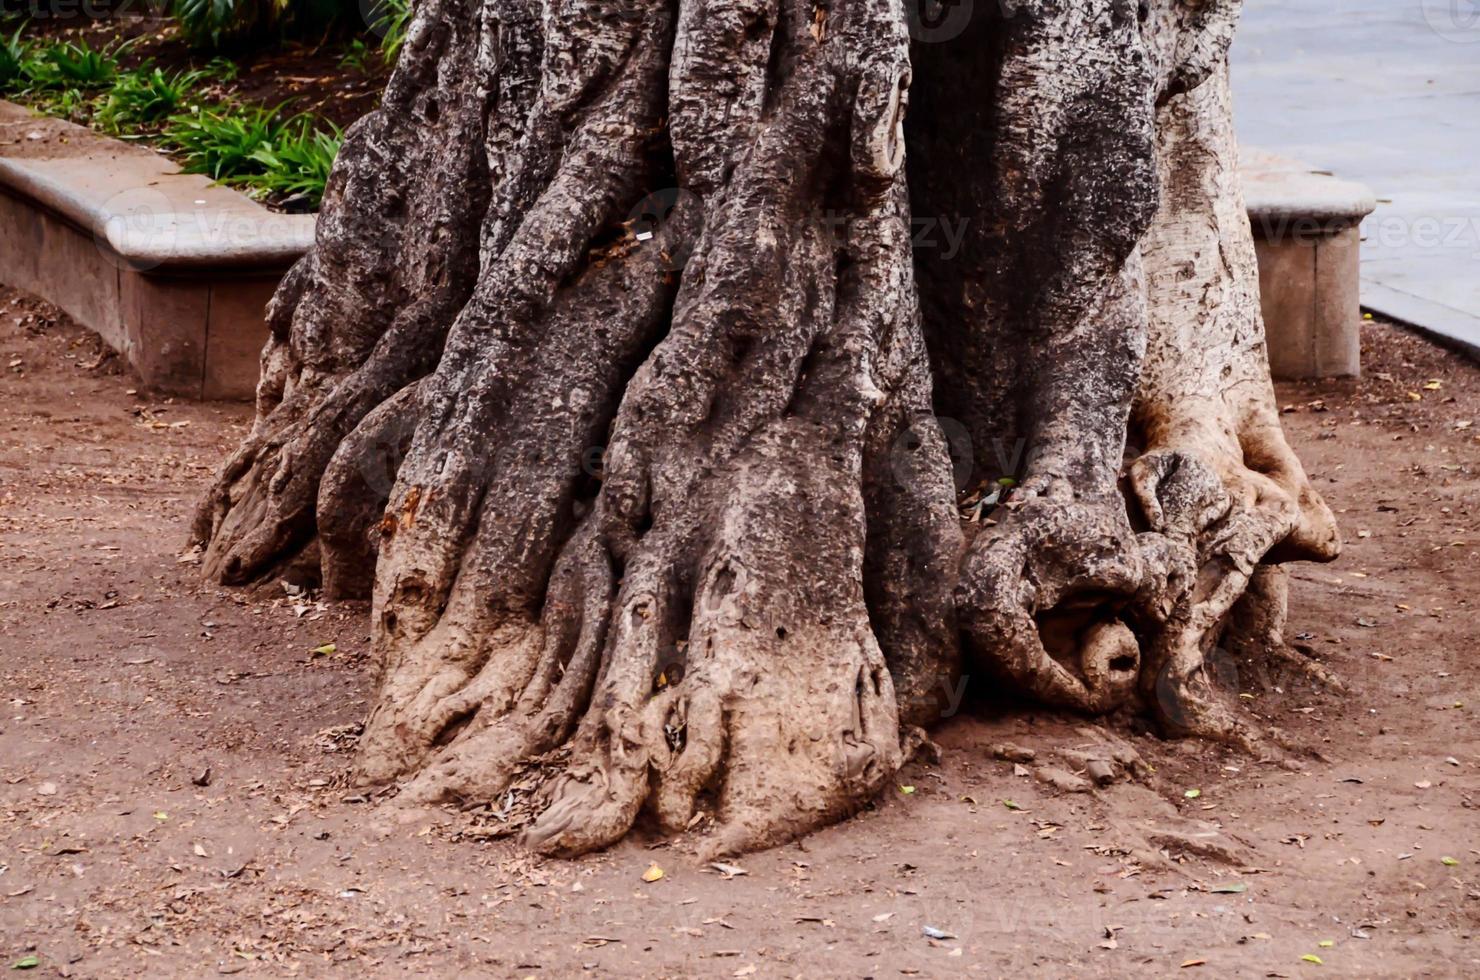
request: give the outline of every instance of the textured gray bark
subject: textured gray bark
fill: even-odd
[[[898,0],[424,0],[382,108],[353,127],[334,172],[316,246],[274,299],[255,428],[201,506],[195,529],[210,576],[233,584],[315,569],[332,597],[370,596],[380,686],[361,742],[358,775],[416,800],[524,800],[529,844],[571,854],[618,840],[645,811],[667,832],[702,828],[715,853],[771,845],[848,814],[888,781],[957,696],[963,671],[1040,700],[1085,711],[1144,710],[1170,733],[1254,742],[1204,664],[1224,633],[1243,657],[1278,653],[1285,590],[1274,561],[1333,556],[1335,527],[1282,438],[1264,358],[1252,249],[1237,186],[1224,65],[1238,5],[1230,0],[1035,0],[979,6],[949,31],[924,28]],[[1006,500],[982,497],[1000,476],[1017,480]]]

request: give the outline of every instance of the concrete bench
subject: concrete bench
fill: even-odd
[[[143,148],[104,138],[73,124],[35,117],[19,106],[0,101],[0,282],[40,295],[98,333],[137,370],[145,384],[162,391],[194,398],[251,398],[266,337],[263,310],[279,279],[313,242],[314,216],[272,213],[246,197],[200,176],[182,174],[174,163]],[[1256,244],[1271,366],[1276,377],[1291,379],[1356,375],[1360,373],[1359,224],[1376,204],[1367,188],[1314,172],[1300,163],[1253,151],[1243,158],[1244,190]]]
[[[283,274],[313,242],[314,216],[275,214],[241,194],[196,175],[181,174],[176,164],[144,148],[101,137],[80,126],[34,116],[21,107],[0,101],[0,282],[42,296],[94,331],[125,358],[152,389],[193,398],[251,398],[255,386],[260,352],[267,337],[263,309]]]
[[[1242,161],[1244,193],[1257,251],[1262,305],[1272,372],[1277,379],[1360,376],[1360,223],[1377,205],[1369,189],[1313,170],[1298,162],[1264,153],[1246,152]]]

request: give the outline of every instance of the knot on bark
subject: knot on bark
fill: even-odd
[[[871,195],[882,195],[895,182],[905,162],[905,120],[911,74],[907,63],[865,71],[859,82],[854,110],[853,167],[861,188]]]

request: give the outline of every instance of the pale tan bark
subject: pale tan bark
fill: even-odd
[[[1145,602],[1156,629],[1147,651],[1141,685],[1159,717],[1172,733],[1249,737],[1203,666],[1230,612],[1263,562],[1273,559],[1332,560],[1341,548],[1334,518],[1309,481],[1283,433],[1268,366],[1252,237],[1240,187],[1227,68],[1201,87],[1163,106],[1159,121],[1159,153],[1164,185],[1162,207],[1144,246],[1152,330],[1134,413],[1132,439],[1141,452],[1130,468],[1130,490],[1151,532],[1145,536],[1155,576]],[[1274,588],[1257,593],[1249,602],[1281,605],[1285,590]]]

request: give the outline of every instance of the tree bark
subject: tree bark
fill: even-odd
[[[1046,702],[1089,712],[1145,710],[1170,734],[1257,742],[1206,663],[1225,632],[1244,657],[1278,648],[1285,593],[1276,562],[1335,556],[1335,525],[1282,437],[1265,360],[1252,245],[1239,193],[1225,65],[1238,5],[1230,0],[1030,0],[920,15],[895,0],[423,0],[381,108],[351,128],[326,195],[317,244],[273,299],[255,427],[201,506],[194,530],[209,575],[228,584],[316,572],[331,597],[370,597],[379,683],[358,756],[358,776],[420,801],[521,799],[531,846],[567,854],[611,844],[647,812],[667,833],[699,828],[716,854],[778,844],[868,802],[958,699],[963,671]]]

